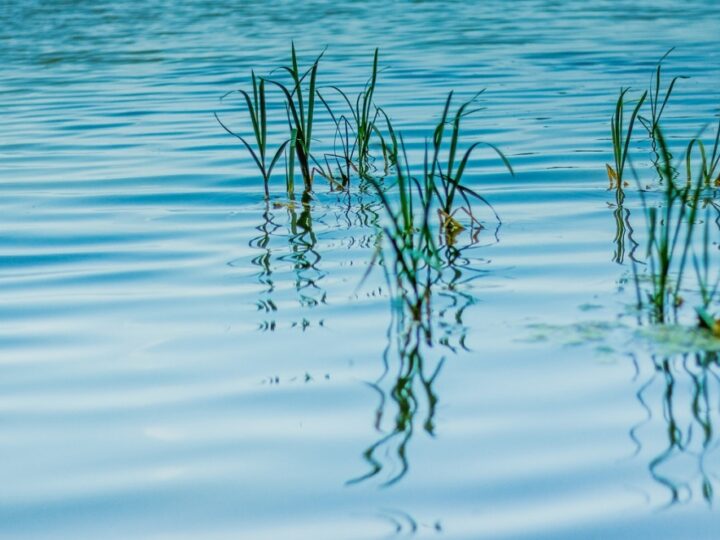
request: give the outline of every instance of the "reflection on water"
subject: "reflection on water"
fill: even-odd
[[[326,294],[320,285],[320,281],[327,275],[320,268],[321,255],[316,248],[317,242],[317,237],[313,229],[313,217],[309,197],[304,196],[298,206],[293,199],[287,206],[288,218],[288,240],[289,254],[279,256],[279,260],[290,262],[295,275],[294,287],[297,292],[300,306],[306,308],[312,308],[326,302]],[[321,221],[322,217],[315,217],[316,221]]]
[[[390,509],[384,509],[377,515],[381,519],[388,522],[392,528],[394,536],[402,536],[406,537],[421,534],[429,530],[437,534],[443,533],[442,523],[438,520],[433,523],[420,523],[412,516],[406,512],[400,510]]]
[[[295,291],[297,304],[304,309],[310,309],[327,302],[327,294],[320,283],[327,274],[320,267],[322,256],[317,247],[318,241],[314,228],[313,221],[322,223],[324,216],[313,216],[313,205],[307,193],[299,202],[292,198],[286,203],[273,203],[266,200],[261,223],[255,229],[260,233],[249,241],[249,246],[261,252],[250,260],[258,269],[256,278],[262,289],[257,302],[258,309],[267,315],[260,325],[262,331],[274,331],[278,328],[275,316],[281,305],[275,297],[278,292],[278,278],[272,276],[280,271],[285,272],[290,268],[292,284]],[[304,315],[301,320],[291,321],[290,326],[304,330],[313,324],[312,319]],[[271,240],[286,241],[286,247],[278,248]],[[314,322],[320,327],[324,322],[320,319]]]
[[[586,303],[624,305],[633,295],[615,296],[615,281],[629,263],[632,246],[625,234],[624,268],[612,262],[613,216],[605,205],[608,116],[619,84],[643,88],[660,55],[675,44],[672,61],[691,77],[676,93],[665,119],[676,140],[695,136],[687,118],[709,118],[717,109],[719,12],[715,2],[519,2],[404,2],[199,2],[57,1],[0,1],[0,91],[6,137],[0,139],[1,319],[0,412],[1,538],[35,539],[218,538],[364,540],[407,535],[456,538],[712,538],[718,517],[703,501],[697,453],[713,490],[717,490],[718,453],[693,415],[695,384],[675,358],[670,363],[673,419],[681,433],[672,444],[664,414],[666,378],[647,357],[642,360],[643,398],[653,417],[633,432],[643,444],[636,460],[617,461],[628,453],[628,429],[641,418],[625,362],[594,362],[591,352],[551,342],[520,343],[529,322],[564,325],[600,315],[576,309]],[[469,140],[492,140],[509,155],[519,176],[512,181],[482,155],[473,161],[467,185],[487,195],[505,222],[500,245],[479,249],[456,245],[460,276],[447,269],[432,299],[432,347],[422,330],[394,319],[388,340],[387,287],[377,271],[357,290],[377,242],[373,211],[360,215],[359,194],[329,193],[319,179],[312,203],[266,205],[254,164],[214,122],[218,96],[245,85],[250,68],[282,64],[293,39],[301,52],[329,45],[322,83],[360,91],[374,47],[379,45],[384,71],[376,99],[399,121],[411,156],[420,156],[437,104],[451,87],[464,97],[488,87],[482,121],[468,123]],[[655,496],[671,493],[647,472],[647,465],[673,445],[671,455],[653,469],[676,484],[690,483],[696,504],[675,504],[671,512],[656,512]],[[643,216],[630,189],[618,226],[632,225],[642,259]],[[716,361],[706,370],[692,364],[700,388],[706,372],[712,434],[717,430]],[[343,483],[373,470],[361,452],[399,427],[400,431],[373,454],[382,471],[349,489]],[[388,489],[375,489],[404,468],[397,450],[411,429],[403,450],[408,474]],[[334,133],[317,131],[319,153],[333,152]],[[466,282],[490,267],[482,258],[492,256],[494,270],[474,284]],[[626,489],[628,481],[650,495],[648,504]],[[285,117],[279,114],[268,133],[286,132]],[[484,229],[478,242],[493,242],[492,230]],[[379,394],[357,381],[377,382]],[[382,433],[372,430],[378,409]]]
[[[717,352],[698,352],[674,357],[652,357],[652,373],[643,383],[637,393],[637,398],[646,413],[646,418],[630,430],[630,436],[636,445],[635,455],[648,454],[648,469],[653,479],[666,489],[669,498],[668,505],[688,502],[699,496],[709,504],[713,502],[715,486],[720,479],[720,471],[710,458],[720,444],[714,430],[720,418],[720,357]],[[658,448],[656,437],[649,438],[652,442],[643,443],[646,433],[659,430],[665,432],[664,445]],[[639,375],[644,371],[637,359],[633,357]]]
[[[639,245],[633,236],[634,231],[631,222],[631,210],[625,206],[625,192],[619,188],[616,192],[616,199],[615,203],[610,205],[613,209],[613,215],[615,223],[615,233],[614,240],[615,248],[612,259],[616,263],[621,265],[625,262],[626,256],[626,251],[629,247],[629,256],[632,262],[638,262],[635,253]]]
[[[353,194],[341,193],[325,202],[318,201],[308,193],[304,193],[299,200],[292,196],[285,200],[265,201],[259,224],[255,228],[257,234],[250,239],[248,245],[256,254],[248,261],[258,270],[253,274],[260,288],[256,302],[257,307],[264,317],[258,326],[261,331],[276,331],[279,326],[278,313],[284,309],[295,317],[286,324],[291,328],[306,329],[311,326],[321,327],[325,324],[323,318],[310,316],[313,308],[328,304],[328,290],[322,284],[329,274],[322,263],[329,251],[366,251],[368,261],[379,240],[379,203],[375,198],[363,193]],[[340,265],[350,266],[367,264],[367,262],[341,255]],[[241,267],[244,258],[229,263],[235,267]],[[330,238],[337,230],[342,233],[341,239]],[[358,283],[350,283],[348,287],[352,290],[357,288]],[[326,239],[321,241],[319,234],[326,234]]]
[[[432,346],[432,332],[426,321],[418,321],[408,316],[400,309],[394,309],[391,323],[388,329],[388,344],[383,354],[383,367],[380,377],[370,385],[378,394],[379,400],[374,423],[376,430],[384,433],[379,439],[364,451],[363,456],[369,466],[368,472],[347,482],[352,484],[367,480],[385,471],[384,487],[390,485],[401,479],[409,470],[408,445],[414,433],[421,429],[434,437],[434,417],[438,397],[432,387],[444,363],[445,357],[434,360],[425,351]]]
[[[480,247],[477,234],[470,234],[471,242],[461,248],[449,242],[442,246],[443,268],[426,286],[423,294],[424,304],[421,309],[413,311],[406,302],[396,298],[392,305],[392,315],[387,334],[387,344],[382,357],[382,370],[379,377],[368,385],[378,394],[378,405],[375,412],[374,428],[382,435],[362,453],[369,471],[350,480],[347,484],[355,484],[374,478],[380,478],[381,486],[386,487],[399,482],[410,470],[409,445],[414,435],[420,432],[435,437],[435,414],[439,397],[434,387],[449,353],[455,354],[468,349],[465,343],[468,329],[463,320],[464,313],[474,302],[474,297],[463,287],[484,273],[479,268],[483,260],[469,256],[466,251]],[[498,229],[494,229],[494,240],[498,239]],[[420,312],[419,318],[412,314]]]

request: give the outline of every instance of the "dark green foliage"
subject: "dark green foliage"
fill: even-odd
[[[634,127],[640,110],[647,96],[647,91],[643,93],[633,109],[626,129],[624,119],[626,101],[625,97],[630,88],[622,88],[616,103],[615,111],[611,119],[611,136],[613,151],[614,166],[607,165],[608,174],[611,184],[611,188],[615,186],[619,203],[622,202],[624,186],[624,171],[628,160],[630,144]]]
[[[650,277],[650,290],[645,291],[645,296],[652,309],[652,319],[659,323],[666,323],[682,302],[680,292],[690,249],[693,243],[696,220],[702,187],[702,176],[698,174],[698,179],[693,181],[691,169],[691,150],[694,140],[689,144],[686,159],[687,178],[685,182],[680,182],[675,179],[672,158],[661,130],[657,126],[654,138],[658,143],[660,160],[658,168],[663,183],[664,195],[660,209],[649,205],[643,200],[649,229],[646,256]],[[642,286],[636,279],[636,286]]]
[[[373,102],[377,82],[379,49],[375,49],[371,75],[364,87],[353,102],[343,90],[336,86],[330,87],[337,92],[347,106],[350,114],[336,114],[326,99],[318,91],[318,95],[336,126],[336,131],[343,139],[343,156],[346,169],[345,176],[349,177],[349,166],[353,168],[360,178],[364,179],[368,177],[372,170],[370,151],[371,139],[375,135],[382,137],[376,125],[380,112]],[[354,139],[351,145],[350,133]]]
[[[275,80],[268,80],[268,82],[278,87],[284,95],[286,111],[290,130],[294,133],[294,143],[295,153],[306,191],[312,191],[313,177],[311,147],[315,107],[317,74],[319,62],[324,53],[320,54],[306,71],[301,74],[298,63],[294,42],[291,48],[291,65],[279,68],[289,74],[292,82],[288,85]]]
[[[265,196],[269,198],[269,180],[273,170],[289,141],[284,141],[275,152],[269,164],[266,160],[267,152],[267,129],[268,123],[265,86],[264,80],[256,78],[255,73],[252,71],[252,97],[244,90],[235,91],[244,98],[250,118],[255,142],[255,150],[246,138],[231,130],[221,121],[218,115],[214,113],[216,120],[228,133],[239,139],[250,153],[262,176],[264,183]],[[220,99],[222,99],[235,92],[230,92]]]

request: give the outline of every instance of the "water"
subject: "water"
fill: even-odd
[[[718,372],[710,356],[655,355],[628,329],[629,265],[616,263],[615,224],[604,164],[611,159],[607,124],[619,86],[645,87],[657,59],[673,45],[667,73],[690,75],[680,83],[666,120],[674,138],[690,137],[718,111],[720,11],[713,2],[644,2],[630,7],[617,2],[396,2],[331,3],[41,2],[26,0],[0,3],[0,190],[0,478],[0,538],[331,538],[716,538],[717,521],[710,501],[720,479],[720,458],[711,428],[718,420]],[[292,38],[306,61],[328,44],[320,82],[357,89],[369,74],[372,50],[380,46],[383,71],[377,98],[397,119],[413,156],[418,154],[450,88],[466,98],[484,87],[483,110],[468,126],[468,139],[490,140],[507,152],[518,174],[512,179],[490,152],[479,153],[469,183],[490,199],[504,221],[496,236],[491,225],[466,252],[458,294],[435,298],[437,331],[448,344],[424,349],[422,370],[412,371],[413,393],[396,402],[391,390],[411,362],[397,341],[381,271],[357,288],[374,252],[373,197],[346,197],[319,189],[310,210],[263,203],[262,186],[246,152],[214,122],[213,110],[242,126],[231,102],[218,102],[225,92],[246,84],[251,67],[263,74],[286,60]],[[275,203],[284,202],[279,176],[272,188]],[[395,422],[401,405],[412,411]]]

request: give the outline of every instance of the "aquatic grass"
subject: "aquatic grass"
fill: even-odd
[[[466,186],[463,181],[471,157],[479,147],[486,146],[492,149],[498,156],[510,174],[514,177],[514,171],[507,157],[496,145],[482,141],[474,142],[462,153],[459,149],[462,141],[461,130],[462,120],[480,109],[469,109],[484,91],[480,91],[468,101],[462,103],[452,115],[450,111],[454,93],[450,92],[445,101],[440,119],[434,128],[430,140],[425,140],[424,157],[421,166],[411,167],[408,161],[406,152],[400,152],[402,136],[396,131],[391,120],[382,108],[378,110],[385,122],[387,132],[384,136],[378,129],[378,135],[387,169],[406,170],[405,175],[416,187],[418,193],[427,205],[427,211],[432,206],[436,209],[439,220],[439,226],[445,237],[446,243],[453,243],[459,232],[466,229],[455,216],[461,209],[470,219],[471,227],[483,228],[480,221],[475,215],[471,199],[478,200],[492,211],[494,218],[501,224],[500,217],[488,200],[480,194]],[[400,197],[401,206],[408,212],[412,210],[412,204],[405,204],[405,198],[401,192]],[[415,177],[411,171],[418,173]],[[460,198],[461,204],[456,203]],[[376,186],[377,182],[370,182]]]
[[[331,191],[337,189],[343,191],[349,190],[353,170],[355,169],[353,162],[353,156],[356,144],[351,133],[352,128],[348,120],[344,115],[337,118],[329,107],[328,109],[335,127],[333,146],[333,153],[324,155],[324,165],[315,160],[317,173],[324,177],[330,184]],[[338,150],[338,143],[340,147]]]
[[[277,69],[289,75],[290,83],[268,78],[258,78],[252,73],[253,93],[239,91],[246,101],[258,148],[257,152],[241,137],[265,178],[265,192],[268,197],[268,181],[274,167],[284,152],[286,186],[289,202],[283,204],[293,214],[295,201],[295,173],[298,168],[303,181],[302,216],[310,205],[314,174],[319,174],[329,181],[331,188],[348,191],[354,174],[361,179],[360,188],[371,186],[389,223],[380,230],[386,240],[387,254],[375,253],[391,267],[393,298],[401,300],[413,321],[420,321],[430,312],[429,299],[431,287],[437,282],[444,266],[451,266],[451,253],[446,249],[447,260],[443,262],[438,246],[433,238],[433,232],[439,229],[447,247],[452,245],[464,227],[456,217],[460,209],[469,216],[471,229],[481,230],[483,226],[474,213],[471,198],[480,201],[491,209],[497,222],[501,223],[499,215],[483,196],[464,185],[464,177],[472,157],[480,146],[487,146],[495,152],[512,176],[514,172],[508,158],[495,145],[483,141],[475,142],[464,148],[461,131],[464,118],[481,109],[473,106],[484,89],[452,111],[453,91],[447,95],[439,122],[434,127],[431,138],[425,141],[424,158],[420,166],[411,166],[402,136],[396,130],[388,114],[374,103],[378,74],[379,49],[374,50],[371,75],[353,102],[340,87],[332,86],[348,107],[350,113],[338,114],[317,88],[318,65],[325,51],[319,55],[308,69],[301,71],[294,42],[291,46],[290,64]],[[267,126],[266,83],[279,88],[284,96],[284,106],[290,134],[266,166]],[[315,120],[316,96],[323,104],[335,126],[333,153],[324,154],[323,163],[310,151]],[[385,176],[376,176],[370,149],[373,139],[377,140],[383,156]],[[395,191],[387,192],[387,180],[393,172]],[[439,220],[436,226],[431,217],[432,210],[436,210]]]
[[[642,263],[631,255],[638,309],[643,310],[648,307],[651,323],[662,324],[678,321],[678,308],[685,303],[684,291],[694,298],[699,297],[700,305],[696,307],[700,325],[714,330],[720,326],[709,310],[716,298],[720,281],[710,250],[713,243],[709,222],[709,208],[705,214],[705,225],[701,235],[695,230],[704,191],[714,187],[720,180],[718,173],[720,166],[720,121],[711,146],[707,148],[699,135],[691,139],[687,145],[682,159],[674,161],[661,126],[661,121],[677,82],[685,76],[674,77],[662,91],[662,63],[674,49],[670,49],[659,61],[651,78],[650,89],[642,94],[634,106],[627,125],[623,122],[629,88],[621,88],[611,123],[614,166],[606,165],[611,186],[616,192],[616,208],[614,213],[616,222],[615,253],[613,260],[622,264],[624,258],[625,238],[629,231],[631,241],[633,232],[629,222],[629,211],[624,208],[625,188],[628,184],[623,179],[623,173],[630,160],[630,147],[635,121],[639,121],[648,131],[652,145],[653,165],[662,188],[659,204],[649,204],[648,199],[654,199],[653,191],[643,189],[638,178],[639,193],[647,223],[647,241],[645,255],[648,281],[641,280],[637,265]],[[690,261],[694,270],[694,285],[687,289],[684,282],[687,266]],[[704,205],[715,207],[714,195],[710,194],[704,198]],[[647,99],[649,115],[642,115],[642,108]],[[634,242],[633,253],[638,243]]]
[[[341,122],[347,131],[351,131],[355,139],[351,146],[349,140],[346,136],[345,158],[349,166],[352,162],[360,178],[365,179],[369,174],[371,170],[370,150],[371,138],[378,131],[375,125],[380,113],[373,100],[377,82],[379,48],[374,51],[371,75],[361,91],[353,102],[345,91],[336,86],[329,87],[339,94],[346,104],[350,112],[349,116],[343,115],[338,119],[327,101],[318,90],[318,96],[340,131]],[[356,152],[358,157],[353,159]]]
[[[436,285],[444,269],[450,267],[453,251],[446,249],[455,243],[458,235],[464,228],[455,216],[458,210],[463,209],[471,221],[471,227],[479,229],[483,226],[474,214],[471,199],[479,200],[490,208],[497,222],[502,223],[499,216],[487,199],[463,184],[463,177],[473,152],[483,144],[494,150],[510,173],[515,174],[506,156],[493,144],[475,141],[463,152],[459,152],[462,120],[477,109],[470,109],[482,91],[463,103],[450,115],[453,93],[449,93],[445,101],[440,119],[433,129],[431,140],[425,140],[422,164],[411,166],[402,135],[395,130],[387,114],[380,110],[388,131],[387,136],[380,139],[383,151],[394,165],[396,193],[392,193],[397,204],[391,201],[385,183],[371,176],[365,178],[377,194],[390,224],[383,229],[389,248],[388,254],[395,288],[416,320],[420,320],[422,313],[430,310],[426,303],[430,289]],[[444,239],[445,249],[441,251],[433,236],[438,229]],[[434,225],[432,213],[435,209],[440,220]],[[475,242],[477,238],[471,235],[471,241]],[[457,204],[457,199],[462,199],[462,204]]]
[[[651,308],[651,318],[653,322],[663,324],[676,317],[676,310],[684,302],[680,293],[689,252],[693,242],[696,220],[702,188],[702,175],[697,175],[697,180],[692,181],[691,152],[694,140],[687,145],[686,161],[687,181],[677,182],[674,176],[675,168],[663,134],[658,125],[655,135],[657,141],[660,160],[657,168],[664,185],[662,207],[648,206],[646,197],[641,193],[641,200],[647,217],[648,235],[646,255],[651,287],[644,295]],[[635,280],[640,308],[644,304],[643,297],[640,293],[642,286],[636,273]]]
[[[291,65],[278,68],[289,74],[292,82],[291,86],[273,79],[267,79],[267,82],[273,84],[281,90],[285,98],[286,113],[289,127],[295,133],[294,142],[294,148],[297,161],[303,180],[305,191],[310,192],[313,186],[313,161],[311,151],[312,136],[315,107],[317,74],[319,63],[324,53],[320,53],[310,67],[302,74],[300,70],[294,43],[291,44]],[[307,78],[307,89],[303,88]]]
[[[237,90],[229,92],[221,97],[221,101],[231,94],[238,93],[244,98],[251,121],[255,145],[254,149],[247,138],[230,129],[226,124],[222,122],[218,114],[214,111],[214,116],[219,124],[226,132],[240,140],[247,149],[259,170],[263,178],[265,198],[269,198],[269,181],[273,170],[290,140],[286,140],[278,147],[269,163],[267,163],[268,145],[267,136],[268,128],[267,105],[265,86],[265,81],[256,77],[253,70],[251,74],[252,84],[252,96],[244,90]]]
[[[615,188],[618,205],[622,204],[624,197],[624,187],[626,187],[624,176],[625,167],[628,162],[630,144],[635,124],[642,106],[648,94],[647,90],[642,94],[633,109],[626,127],[624,121],[626,102],[625,96],[629,93],[629,88],[621,88],[616,104],[614,113],[611,119],[611,136],[613,152],[614,167],[609,164],[605,164],[610,182],[610,189]]]
[[[639,120],[646,129],[652,141],[653,150],[658,159],[657,148],[656,131],[659,127],[662,116],[671,96],[677,81],[683,79],[688,79],[689,77],[681,75],[673,78],[661,96],[662,62],[673,52],[674,47],[666,52],[660,59],[657,64],[655,71],[651,76],[649,92],[648,93],[650,109],[650,119],[639,115]]]
[[[381,487],[388,487],[400,481],[411,468],[408,453],[410,443],[417,430],[421,411],[425,410],[421,429],[431,436],[435,436],[435,415],[439,398],[433,386],[444,364],[444,356],[434,362],[426,357],[427,329],[424,322],[407,318],[405,312],[401,310],[393,310],[387,336],[388,342],[383,354],[383,371],[379,378],[368,385],[379,395],[379,403],[375,413],[375,428],[380,431],[389,410],[394,411],[389,430],[363,452],[363,458],[369,467],[369,471],[345,482],[349,485],[357,484],[378,476],[384,470],[390,472],[389,477],[381,483]],[[383,462],[388,459],[397,459],[398,465],[390,470]],[[390,371],[394,363],[395,369]]]
[[[652,356],[650,376],[635,394],[647,417],[630,430],[630,436],[636,444],[636,456],[642,449],[640,429],[655,421],[665,434],[665,440],[651,440],[652,445],[659,443],[664,447],[648,462],[648,470],[653,480],[666,490],[669,498],[667,507],[686,502],[697,492],[708,505],[713,505],[716,475],[708,469],[708,459],[713,449],[717,447],[716,433],[717,412],[716,401],[720,379],[718,353],[714,351],[701,351],[690,354],[686,353],[675,357]],[[682,478],[677,469],[671,465],[680,458],[697,460],[696,467],[691,477]],[[656,406],[663,414],[652,414]],[[634,358],[638,373],[641,369]]]
[[[438,213],[443,230],[450,242],[463,227],[455,217],[460,208],[469,216],[472,225],[481,225],[474,215],[469,197],[482,201],[493,213],[499,223],[500,217],[489,202],[484,197],[464,185],[462,181],[470,159],[476,149],[481,146],[487,146],[496,153],[510,174],[514,176],[513,168],[504,153],[495,145],[482,141],[474,142],[461,154],[458,149],[461,138],[461,124],[463,119],[479,110],[470,108],[485,90],[481,90],[469,100],[459,106],[449,121],[449,113],[453,97],[452,91],[448,94],[441,118],[434,130],[432,139],[431,160],[425,159],[424,174],[427,188],[436,194],[439,206]],[[448,125],[450,126],[449,143],[444,161],[442,159],[444,137]],[[459,195],[464,204],[456,207],[456,199]]]
[[[720,273],[713,279],[711,275],[713,268],[713,263],[710,250],[713,243],[710,233],[710,209],[707,205],[705,209],[703,232],[700,244],[700,254],[693,250],[693,265],[700,295],[702,313],[707,311],[716,297],[720,283]],[[712,329],[715,325],[708,325]]]
[[[720,187],[720,118],[718,122],[712,147],[712,151],[709,156],[702,140],[698,138],[697,143],[701,157],[701,169],[704,182],[707,187]]]
[[[378,116],[383,118],[388,134],[384,134],[377,123],[373,126],[378,138],[383,157],[384,169],[384,176],[389,175],[392,168],[397,165],[397,158],[399,154],[399,146],[397,134],[392,122],[388,115],[382,107],[377,107]]]
[[[368,177],[368,182],[373,186],[390,224],[382,228],[392,255],[392,278],[396,292],[412,315],[413,320],[420,320],[424,311],[430,308],[426,305],[432,281],[432,270],[439,267],[440,261],[437,247],[433,239],[430,214],[433,199],[432,195],[416,178],[412,178],[402,135],[399,137],[401,153],[394,157],[397,164],[395,168],[398,205],[394,204],[390,199],[384,186],[375,178]]]
[[[285,153],[286,191],[291,201],[294,197],[295,185],[295,147],[297,143],[297,132],[295,129],[291,129],[290,139],[289,140],[290,144]]]

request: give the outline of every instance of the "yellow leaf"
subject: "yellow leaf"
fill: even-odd
[[[451,215],[442,210],[438,210],[439,218],[440,216],[441,225],[445,230],[447,232],[457,232],[461,231],[466,228],[460,223]]]
[[[286,208],[289,210],[295,210],[296,207],[295,202],[279,202],[275,201],[277,202],[273,202],[273,208],[279,209],[280,208]]]
[[[618,185],[618,178],[617,174],[610,164],[606,164],[606,168],[609,180],[609,188],[607,189],[611,189],[614,187]]]

